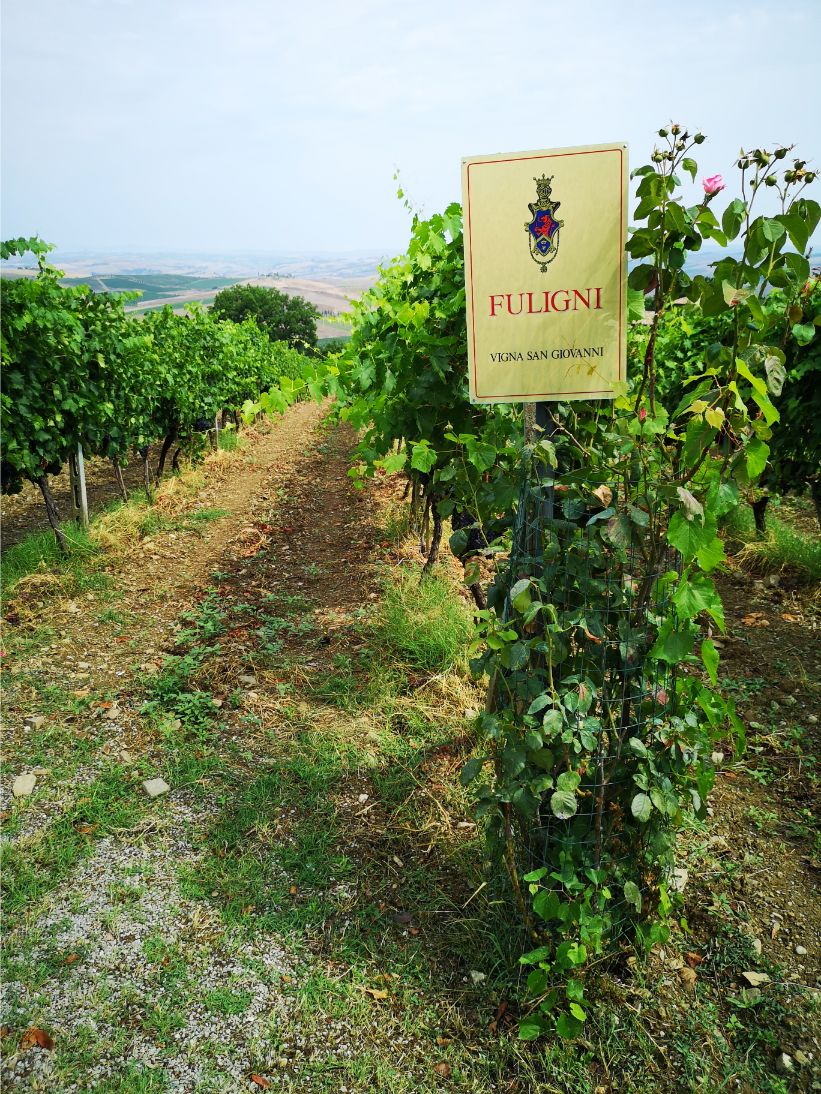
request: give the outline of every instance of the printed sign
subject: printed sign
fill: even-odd
[[[501,402],[614,398],[614,386],[626,377],[626,288],[627,144],[616,144],[466,158],[462,162],[467,329],[471,399],[476,402]]]

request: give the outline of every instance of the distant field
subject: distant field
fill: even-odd
[[[140,304],[153,301],[161,305],[170,299],[178,297],[184,293],[194,293],[199,294],[217,291],[222,288],[237,283],[237,279],[228,277],[201,277],[169,274],[115,275],[98,276],[68,277],[63,279],[63,283],[69,285],[87,284],[94,292],[104,292],[117,293],[137,291],[141,292]]]

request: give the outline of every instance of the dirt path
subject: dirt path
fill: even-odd
[[[209,460],[196,506],[217,506],[231,514],[210,523],[199,538],[161,531],[120,558],[103,593],[50,601],[42,614],[49,622],[17,637],[5,666],[6,774],[4,782],[10,929],[5,938],[4,1084],[29,1089],[240,1090],[265,1088],[252,1075],[290,1072],[296,1089],[305,1089],[292,1070],[310,1054],[297,1021],[286,1056],[283,1038],[263,1034],[292,1005],[285,986],[298,979],[306,958],[292,929],[255,935],[204,903],[185,880],[207,868],[210,829],[230,786],[254,786],[253,775],[272,764],[271,739],[291,730],[282,703],[309,674],[319,674],[344,647],[355,609],[368,599],[373,534],[366,500],[346,476],[351,439],[342,429],[325,436],[319,407],[303,403],[228,461]],[[220,619],[220,650],[173,692],[175,676],[166,672],[173,695],[163,693],[165,656],[179,654],[181,630],[208,624]],[[25,770],[37,773],[35,794],[17,801],[9,795],[13,777]],[[167,779],[172,790],[152,803],[140,784],[152,776]],[[295,663],[278,656],[283,645],[297,649]],[[44,725],[24,727],[24,718],[36,712]]]
[[[192,535],[169,529],[144,538],[117,559],[111,577],[115,588],[103,598],[117,604],[102,630],[98,619],[81,600],[63,598],[49,601],[47,611],[49,630],[60,639],[43,650],[27,651],[24,661],[4,666],[13,677],[23,670],[26,677],[36,673],[38,687],[26,694],[26,709],[16,710],[12,692],[4,697],[6,746],[14,747],[24,733],[23,718],[32,712],[29,704],[42,686],[60,687],[75,683],[96,692],[120,691],[124,677],[148,663],[168,644],[168,631],[225,556],[233,562],[250,548],[265,546],[269,538],[252,524],[258,509],[264,508],[275,495],[277,478],[287,479],[322,418],[323,410],[314,403],[300,403],[282,420],[247,438],[247,447],[238,453],[209,455],[204,465],[203,483],[192,500],[193,510],[213,507],[224,515],[209,522]],[[100,598],[88,592],[86,602],[94,603]],[[74,670],[77,663],[86,664],[88,669]],[[135,654],[147,655],[135,665]],[[24,521],[14,531],[26,531]]]

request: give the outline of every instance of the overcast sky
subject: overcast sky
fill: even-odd
[[[808,160],[821,156],[818,68],[821,27],[820,0],[792,0],[787,4],[726,0],[531,2],[412,0],[406,4],[349,0],[2,0],[2,236],[40,234],[64,250],[402,250],[408,238],[408,215],[396,198],[396,167],[413,202],[430,214],[459,196],[462,155],[628,140],[632,167],[646,161],[657,127],[672,117],[709,134],[700,156],[702,174],[731,173],[738,146],[795,141]]]

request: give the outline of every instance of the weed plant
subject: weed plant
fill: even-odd
[[[463,660],[472,632],[469,614],[449,583],[443,578],[431,573],[420,581],[418,572],[403,572],[398,581],[386,583],[378,631],[383,644],[412,668],[432,672],[447,672]]]

